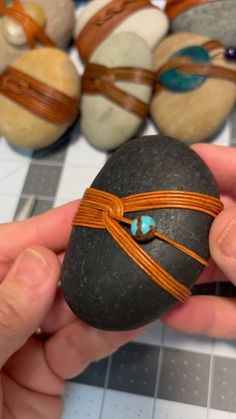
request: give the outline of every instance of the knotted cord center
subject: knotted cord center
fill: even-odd
[[[152,258],[136,242],[127,231],[122,228],[121,223],[132,225],[132,220],[123,216],[127,212],[134,212],[154,209],[167,208],[176,208],[189,209],[207,214],[214,218],[223,210],[223,205],[221,201],[215,197],[199,193],[180,191],[157,191],[138,194],[120,198],[107,192],[89,187],[86,191],[73,221],[73,226],[78,226],[101,229],[106,229],[107,231],[126,253],[153,281],[178,300],[183,302],[192,292],[183,284],[178,281],[164,269]],[[192,250],[156,231],[155,236],[181,251],[198,262],[205,266],[208,264],[203,258],[194,252]]]

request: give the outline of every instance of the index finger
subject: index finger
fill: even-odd
[[[78,207],[79,201],[74,201],[69,203],[48,211],[41,215],[35,216],[24,221],[21,221],[0,225],[0,262],[9,262],[14,259],[26,248],[33,245],[40,245],[48,248],[57,253],[62,252],[66,248],[71,231],[73,217]]]
[[[231,147],[226,146],[222,146],[210,144],[196,144],[191,147],[205,162],[213,174],[215,178],[219,188],[220,193],[236,198],[236,149]]]

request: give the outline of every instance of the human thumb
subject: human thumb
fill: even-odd
[[[0,286],[0,369],[11,355],[24,345],[30,336],[35,332],[42,322],[50,307],[53,301],[57,286],[57,282],[59,277],[59,262],[55,254],[49,250],[39,246],[35,246],[24,251],[16,260],[4,279]]]
[[[236,286],[236,207],[232,207],[225,210],[214,220],[210,233],[210,249],[211,255],[217,265],[229,280],[231,280]]]

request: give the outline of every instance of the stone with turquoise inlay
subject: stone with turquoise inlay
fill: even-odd
[[[174,69],[170,69],[163,73],[160,77],[160,81],[163,86],[172,91],[177,92],[184,92],[195,89],[201,85],[205,81],[207,77],[205,76],[193,74],[188,74],[181,72],[181,70]],[[208,63],[210,60],[210,56],[208,52],[205,48],[201,46],[195,45],[196,46],[187,47],[182,49],[174,54],[170,59],[174,59],[178,57],[185,57],[189,58],[192,62],[199,63]]]
[[[131,225],[131,233],[135,238],[136,240],[141,241],[147,241],[153,238],[156,230],[156,224],[155,220],[151,217],[147,215],[143,215],[139,217],[134,219]]]
[[[64,296],[71,309],[81,320],[98,329],[118,331],[134,329],[153,321],[177,303],[176,299],[155,283],[124,251],[106,230],[75,226],[73,229],[63,264],[61,280]],[[139,138],[131,141],[114,153],[92,183],[92,187],[111,193],[120,198],[146,192],[176,190],[196,192],[219,196],[213,176],[201,158],[189,147],[179,141],[160,135]],[[211,216],[192,210],[169,208],[125,212],[124,217],[133,220],[138,217],[149,216],[156,221],[158,232],[190,248],[207,260],[209,256],[208,240],[209,230],[213,220]],[[142,249],[175,278],[189,287],[193,286],[203,269],[203,265],[156,237],[146,242],[137,242],[138,246]],[[122,228],[130,234],[130,226],[122,223]]]

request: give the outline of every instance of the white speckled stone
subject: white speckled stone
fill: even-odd
[[[127,111],[115,103],[106,98],[101,95],[93,95],[83,94],[81,104],[81,127],[82,131],[89,142],[96,147],[103,150],[111,150],[118,147],[132,137],[137,131],[142,121],[137,115]],[[135,67],[153,70],[153,59],[151,51],[143,40],[133,33],[121,33],[107,39],[95,52],[91,58],[91,62],[97,63],[110,67]],[[146,103],[150,101],[152,89],[150,86],[134,83],[116,82],[116,86],[140,99]]]
[[[0,131],[10,143],[22,148],[39,149],[47,146],[59,139],[69,126],[71,124],[54,124],[46,121],[24,108],[0,93]],[[79,96],[80,92],[80,80],[75,66],[66,53],[58,49],[52,48],[41,48],[27,52],[12,63],[12,67],[16,68],[37,79],[72,97]]]
[[[46,18],[46,22],[45,31],[50,38],[55,42],[58,47],[62,48],[66,46],[70,40],[72,36],[75,22],[75,8],[74,4],[72,0],[37,0],[37,3],[43,7],[45,14]],[[3,17],[0,20],[0,72],[1,72],[18,57],[25,53],[28,49],[27,45],[19,47],[15,47],[9,44],[4,36],[3,31],[2,25]]]
[[[176,18],[171,21],[171,29],[173,32],[178,31],[188,31],[195,32],[213,39],[217,39],[224,43],[227,46],[235,45],[236,41],[236,0],[219,0],[217,1],[211,2],[204,4],[199,4],[198,6],[192,7],[180,14],[176,16]]]
[[[176,93],[164,88],[154,96],[151,105],[151,115],[159,130],[164,134],[183,141],[188,144],[205,140],[214,135],[224,122],[234,106],[236,98],[236,84],[221,79],[209,78],[197,88],[191,91],[183,93]],[[183,48],[195,45],[200,45],[209,40],[201,35],[190,33],[179,33],[170,36],[163,40],[156,49],[154,55],[155,69],[160,68],[174,53]],[[221,58],[214,58],[212,61],[215,65],[226,66],[236,69],[236,64],[230,64]]]
[[[157,8],[145,8],[147,9],[142,9],[134,13],[128,17],[121,23],[116,27],[110,35],[114,35],[118,33],[125,32],[132,32],[138,35],[145,40],[149,48],[153,49],[161,39],[165,36],[168,31],[169,27],[169,22],[167,17],[165,13],[161,10]],[[89,3],[78,17],[77,22],[75,28],[75,38],[76,38],[89,20],[92,17],[103,7],[113,0],[94,0]]]

